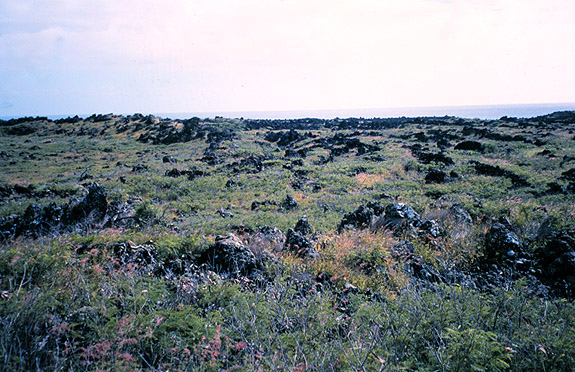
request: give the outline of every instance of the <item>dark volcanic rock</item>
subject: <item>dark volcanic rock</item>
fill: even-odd
[[[33,204],[28,207],[21,216],[12,216],[4,218],[0,220],[0,229],[4,236],[11,235],[15,236],[24,235],[38,236],[72,227],[79,223],[87,222],[95,226],[104,225],[108,223],[113,223],[118,215],[122,212],[116,205],[111,209],[107,199],[107,194],[105,188],[96,183],[89,187],[88,193],[82,200],[63,206],[52,203],[43,208],[39,205]]]
[[[403,241],[395,245],[391,253],[392,257],[396,260],[403,263],[406,271],[416,278],[430,282],[436,282],[440,281],[440,275],[433,267],[425,262],[422,257],[415,254],[415,248],[411,242],[407,241]]]
[[[575,181],[575,168],[573,168],[563,172],[562,171],[561,178],[568,181]]]
[[[108,209],[107,193],[104,186],[94,184],[89,187],[87,196],[77,204],[69,207],[64,219],[68,224],[88,217],[89,216],[96,220],[101,220],[105,215]]]
[[[258,243],[264,243],[274,252],[279,252],[284,248],[286,240],[286,236],[280,229],[276,227],[266,226],[261,226],[253,233],[249,237],[250,241],[250,245],[258,245]]]
[[[505,219],[500,222],[495,222],[485,236],[485,259],[498,265],[507,266],[513,266],[513,264],[523,253],[523,245],[519,238],[511,229],[510,223]]]
[[[177,163],[177,160],[171,156],[167,155],[162,158],[163,163],[169,163],[173,164]]]
[[[443,235],[444,235],[444,230],[440,224],[435,220],[430,219],[426,219],[421,222],[421,223],[419,227],[419,233],[427,237],[436,238],[437,238]]]
[[[252,202],[251,206],[251,210],[254,211],[258,209],[262,206],[268,206],[272,205],[276,206],[280,204],[276,201],[264,200],[266,201],[256,201]]]
[[[370,202],[365,205],[360,206],[356,210],[345,215],[342,220],[338,226],[338,231],[340,232],[344,229],[349,227],[363,229],[370,227],[373,221],[374,217],[382,215],[384,213],[384,209],[380,203],[374,202]]]
[[[297,202],[292,196],[288,195],[286,195],[286,197],[282,203],[280,204],[280,208],[283,210],[287,211],[295,209],[298,207],[298,203]]]
[[[314,250],[312,241],[301,233],[293,229],[289,229],[286,238],[285,247],[290,251],[296,254],[300,257],[306,257],[313,258],[318,256],[317,252]]]
[[[271,132],[266,135],[265,140],[272,142],[277,142],[278,146],[290,146],[295,143],[306,138],[298,132],[292,129],[287,132]]]
[[[575,296],[575,231],[569,232],[556,232],[552,233],[544,247],[536,250],[535,255],[537,259],[537,267],[538,275],[544,283],[548,284],[552,288],[561,295],[572,297]]]
[[[484,150],[483,144],[479,142],[475,141],[465,141],[458,143],[453,149],[460,150],[482,151]]]
[[[393,230],[396,235],[415,232],[416,228],[421,224],[420,216],[409,206],[403,203],[393,203],[395,204],[390,204],[385,207],[385,213],[383,217],[378,218],[376,225],[379,228],[387,228]]]
[[[295,231],[304,235],[308,235],[312,233],[313,231],[310,224],[309,224],[307,216],[302,216],[295,225],[294,230]]]
[[[426,164],[430,164],[433,162],[437,163],[441,163],[445,165],[453,165],[454,163],[452,159],[441,152],[437,153],[433,153],[420,150],[420,147],[412,147],[412,153],[421,163]]]
[[[440,170],[432,170],[426,175],[425,180],[425,184],[441,183],[439,184],[444,183],[449,179],[448,175],[444,172]]]
[[[192,180],[198,177],[201,177],[206,175],[206,173],[202,171],[196,169],[184,170],[180,170],[176,168],[172,168],[174,169],[168,170],[165,172],[165,176],[168,177],[176,178],[178,177],[185,176],[190,180]]]
[[[137,173],[143,173],[149,171],[148,166],[147,166],[143,164],[139,164],[132,167],[132,172]]]
[[[530,186],[529,182],[525,178],[514,173],[508,170],[506,170],[498,166],[497,166],[474,161],[470,163],[473,164],[478,174],[488,176],[504,177],[510,179],[513,185],[517,187],[525,187]]]
[[[236,234],[229,234],[217,236],[214,244],[207,249],[199,258],[199,263],[205,263],[217,272],[224,272],[233,274],[246,276],[252,273],[257,268],[257,261],[254,254],[242,241]]]
[[[449,210],[450,214],[455,221],[455,223],[459,226],[463,225],[466,226],[471,226],[473,222],[472,218],[468,212],[463,206],[456,204],[452,205]]]

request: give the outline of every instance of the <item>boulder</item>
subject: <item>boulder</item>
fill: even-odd
[[[511,229],[511,226],[505,218],[502,222],[495,222],[485,236],[485,258],[491,262],[507,266],[517,259],[523,250],[523,245],[519,238]]]
[[[420,216],[409,206],[403,203],[393,203],[386,206],[384,216],[378,219],[377,224],[380,227],[385,227],[393,230],[395,235],[401,235],[407,233],[411,233],[415,232],[416,228],[420,226],[421,222]]]
[[[295,225],[294,230],[304,235],[308,235],[312,233],[312,229],[308,221],[308,220],[307,216],[302,216]]]
[[[282,203],[280,204],[280,208],[283,210],[287,211],[295,209],[298,207],[298,203],[297,202],[292,196],[288,195],[286,195],[286,197]]]
[[[473,219],[464,207],[458,204],[455,204],[450,207],[449,212],[451,216],[455,221],[457,225],[471,226],[473,222]]]
[[[224,272],[232,274],[245,276],[250,274],[257,268],[257,261],[254,254],[243,242],[237,235],[230,233],[223,235],[217,236],[214,244],[207,249],[200,257],[199,262],[207,265],[217,272]]]
[[[384,209],[379,202],[370,202],[365,205],[360,206],[354,211],[346,214],[338,226],[338,230],[340,233],[343,229],[351,227],[354,228],[363,229],[371,227],[374,217],[382,215],[384,213]]]
[[[541,280],[555,290],[560,295],[571,297],[575,296],[575,231],[569,232],[555,232],[551,233],[545,245],[535,251],[535,256],[537,260],[537,272]]]
[[[64,219],[66,223],[70,223],[84,219],[90,216],[95,220],[100,220],[105,216],[108,209],[108,205],[107,194],[104,186],[95,183],[89,187],[88,192],[84,199],[77,204],[68,207]]]
[[[437,238],[443,235],[444,235],[444,230],[442,226],[435,220],[431,219],[426,219],[421,222],[419,229],[420,234],[425,236],[426,237]]]
[[[482,151],[484,150],[483,144],[479,142],[475,141],[465,141],[458,143],[454,148],[454,149],[459,150]]]
[[[430,184],[439,183],[439,184],[444,183],[449,179],[449,177],[445,172],[438,170],[432,170],[427,174],[425,178],[425,182],[426,184]]]
[[[177,161],[174,157],[167,155],[162,158],[163,163],[168,163],[173,164],[177,163]]]
[[[318,257],[318,253],[314,250],[312,241],[305,236],[300,232],[296,231],[293,229],[289,229],[286,238],[285,246],[288,251],[295,253],[298,257],[313,258]]]

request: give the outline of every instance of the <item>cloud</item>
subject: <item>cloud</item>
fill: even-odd
[[[53,85],[64,96],[69,92],[86,94],[85,100],[68,100],[87,107],[110,104],[147,111],[153,106],[157,111],[278,109],[505,103],[570,100],[575,73],[571,67],[575,62],[575,25],[570,18],[575,11],[575,3],[565,0],[545,2],[530,0],[407,0],[403,1],[373,0],[249,0],[239,1],[207,0],[125,1],[103,0],[98,2],[71,0],[34,1],[20,0],[16,2],[0,2],[0,13],[6,15],[0,23],[0,78],[11,75],[15,86],[2,86],[0,90],[24,90],[57,106],[66,106],[52,97],[45,84]]]

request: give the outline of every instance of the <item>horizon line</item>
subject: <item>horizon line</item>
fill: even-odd
[[[549,113],[566,110],[570,111],[575,110],[575,102],[558,102],[556,103],[538,103],[504,104],[451,105],[443,106],[412,106],[369,108],[334,108],[310,109],[262,110],[222,110],[200,111],[162,112],[157,111],[145,113],[141,112],[124,113],[104,112],[96,112],[89,114],[54,114],[30,116],[26,115],[22,116],[11,115],[5,116],[0,116],[0,120],[6,120],[30,117],[46,117],[53,120],[63,118],[78,116],[84,119],[94,115],[111,115],[127,116],[136,114],[151,115],[162,118],[179,119],[194,117],[207,118],[213,118],[220,117],[229,119],[276,120],[281,120],[313,118],[322,119],[349,118],[383,118],[406,117],[439,117],[448,116],[481,119],[495,119],[504,116],[523,118],[545,115],[546,113],[528,116],[521,116],[510,114],[501,115],[492,113],[489,117],[469,116],[465,114],[477,114],[481,111],[492,110],[530,109],[535,112],[539,109],[552,109]],[[321,115],[331,115],[328,117],[308,116],[313,113]],[[376,114],[375,116],[364,116],[369,113]],[[449,110],[458,112],[448,113]],[[334,115],[339,113],[344,115]],[[281,117],[277,115],[286,115]],[[257,117],[252,115],[262,116]]]

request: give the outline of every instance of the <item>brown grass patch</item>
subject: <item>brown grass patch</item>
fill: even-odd
[[[384,183],[386,179],[390,178],[390,173],[387,172],[382,174],[368,174],[363,172],[356,175],[355,178],[359,186],[366,188],[372,188],[375,184],[380,183]]]

